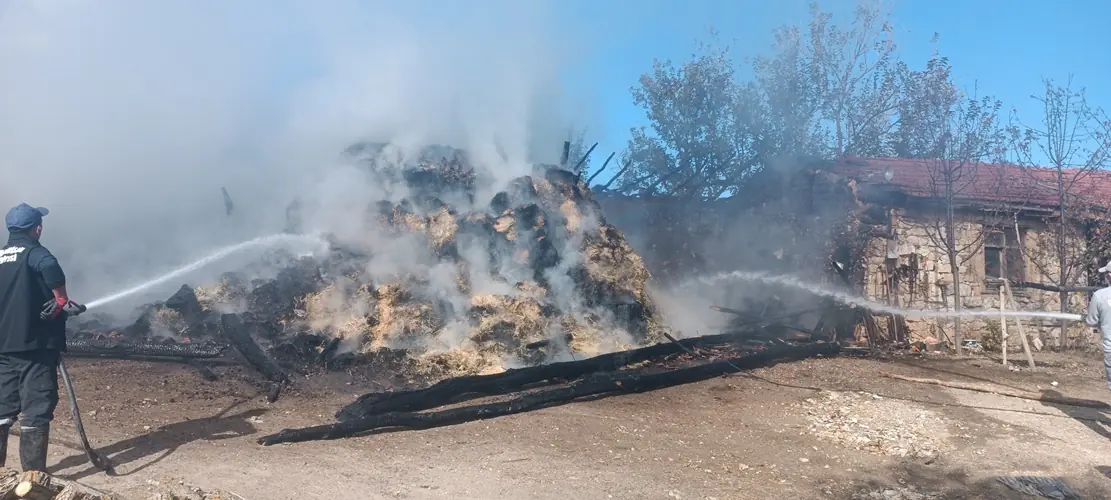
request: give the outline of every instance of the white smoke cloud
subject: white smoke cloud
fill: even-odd
[[[286,202],[308,191],[336,214],[312,219],[321,230],[375,195],[350,193],[350,170],[328,180],[341,150],[356,140],[385,140],[407,147],[443,142],[471,150],[503,180],[521,173],[527,159],[554,160],[572,117],[564,116],[567,101],[558,82],[573,54],[552,14],[554,1],[429,2],[142,0],[43,0],[0,3],[0,202],[6,207],[22,202],[50,207],[43,241],[64,262],[75,298],[88,301],[188,262],[221,246],[281,230]],[[236,207],[226,216],[220,188],[228,189]]]

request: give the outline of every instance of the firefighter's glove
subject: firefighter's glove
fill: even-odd
[[[60,317],[63,319],[83,313],[87,308],[83,305],[75,302],[62,299],[53,299],[48,301],[44,304],[40,313],[40,318],[45,321],[52,321]]]

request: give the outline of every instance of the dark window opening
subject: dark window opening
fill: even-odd
[[[986,277],[999,279],[1002,278],[1002,250],[999,248],[985,247],[985,275]]]
[[[1025,281],[1025,263],[1020,245],[1020,238],[1025,237],[1025,229],[1016,235],[1015,228],[1004,228],[1000,229],[989,229],[984,236],[984,266],[986,278],[995,279],[1006,279],[1012,283]]]

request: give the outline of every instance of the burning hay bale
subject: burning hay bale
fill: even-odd
[[[450,350],[424,353],[415,359],[412,370],[415,375],[430,379],[442,379],[468,375],[485,375],[499,373],[504,371],[501,357],[494,353],[480,350],[473,346],[465,344]]]
[[[400,174],[382,166],[379,155],[366,160],[384,178],[403,178],[410,196],[397,202],[377,202],[378,221],[389,234],[423,235],[432,255],[455,266],[454,284],[433,286],[431,280],[415,279],[367,283],[374,288],[374,304],[363,346],[364,353],[386,348],[410,349],[425,371],[477,373],[510,362],[532,364],[543,360],[543,354],[526,346],[547,339],[569,337],[566,347],[590,355],[660,339],[658,314],[645,289],[650,277],[642,261],[617,229],[607,224],[589,190],[573,174],[549,167],[536,167],[531,174],[514,179],[483,208],[479,202],[470,207],[450,206],[442,200],[475,199],[471,184],[475,175],[458,154],[438,163],[434,160]],[[461,190],[454,181],[459,178],[467,181]],[[365,303],[360,298],[347,304]]]
[[[306,314],[305,320],[314,332],[323,332],[339,339],[363,339],[369,337],[372,331],[371,315],[375,308],[375,300],[373,292],[366,286],[361,286],[350,293],[334,284],[329,284],[324,289],[306,296],[304,301]]]
[[[616,228],[608,224],[587,186],[570,172],[542,165],[511,181],[488,201],[477,199],[476,184],[489,185],[459,151],[443,151],[406,166],[374,153],[359,162],[393,197],[367,206],[366,241],[334,242],[332,254],[322,260],[299,259],[286,266],[273,279],[250,282],[227,274],[217,285],[179,291],[171,301],[151,307],[131,329],[134,334],[150,336],[156,331],[212,333],[212,329],[198,328],[190,318],[202,318],[198,324],[220,324],[220,317],[236,309],[244,327],[274,352],[336,353],[335,340],[342,339],[345,353],[370,356],[383,351],[403,350],[410,356],[413,373],[440,376],[497,372],[509,366],[539,364],[564,349],[590,356],[662,339],[659,315],[646,290],[650,276],[643,263]],[[289,340],[295,337],[317,339],[316,349]],[[553,350],[530,347],[550,339]],[[368,147],[350,149],[357,154]]]
[[[374,294],[377,301],[374,322],[370,335],[366,342],[366,349],[375,350],[385,347],[392,343],[406,344],[412,342],[419,344],[422,339],[432,337],[444,327],[444,320],[435,312],[433,303],[415,296],[403,288],[402,284],[392,283],[378,287]]]
[[[247,286],[239,276],[233,273],[225,273],[217,283],[206,286],[198,286],[193,288],[193,292],[202,310],[206,311],[210,311],[218,305],[224,305],[231,304],[246,296],[248,291]]]
[[[470,332],[469,339],[476,344],[485,348],[514,354],[519,358],[526,358],[529,354],[524,348],[527,344],[547,338],[551,322],[543,304],[537,298],[521,295],[517,296],[503,295],[478,295],[471,298],[471,312],[474,318],[474,325]]]
[[[191,287],[184,285],[164,303],[148,304],[141,309],[137,320],[122,332],[129,338],[175,339],[187,339],[194,336],[204,336],[210,332],[209,323],[210,317]]]

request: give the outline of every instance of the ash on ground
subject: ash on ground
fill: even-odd
[[[502,371],[509,367],[610,352],[661,340],[662,322],[645,288],[650,278],[646,267],[618,229],[608,223],[587,185],[574,173],[551,166],[534,166],[530,175],[518,177],[487,200],[480,199],[481,187],[493,184],[460,150],[434,149],[413,161],[398,162],[379,145],[360,145],[347,151],[368,184],[365,190],[387,198],[369,202],[342,231],[327,235],[333,250],[323,260],[270,255],[270,262],[288,262],[274,279],[252,280],[242,273],[225,275],[219,283],[184,287],[169,300],[140,308],[133,325],[108,329],[87,320],[70,338],[117,336],[127,340],[152,340],[192,344],[219,339],[221,313],[238,313],[257,339],[282,363],[347,363],[362,360],[385,360],[420,378],[428,379]],[[298,232],[311,225],[302,220],[313,205],[294,202],[287,208],[287,231]]]
[[[886,398],[868,393],[823,391],[818,397],[808,399],[801,404],[809,423],[808,432],[820,438],[852,448],[887,456],[916,459],[928,463],[936,461],[945,448],[948,435],[948,425],[933,412],[916,404]]]

